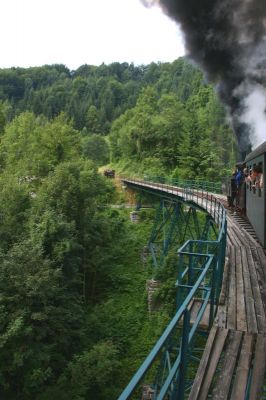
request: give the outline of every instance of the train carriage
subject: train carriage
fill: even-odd
[[[258,167],[261,172],[262,176],[261,176],[263,184],[262,185],[256,184],[251,179],[247,182],[246,187],[246,213],[247,217],[254,228],[256,232],[257,236],[264,248],[266,248],[266,193],[264,181],[265,177],[266,169],[266,141],[246,156],[245,162],[247,171],[253,171]]]

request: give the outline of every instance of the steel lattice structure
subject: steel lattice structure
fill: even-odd
[[[129,399],[139,387],[140,383],[147,375],[150,383],[147,397],[142,395],[142,399],[171,400],[183,400],[190,383],[187,374],[189,361],[197,359],[193,353],[195,335],[199,328],[200,322],[208,307],[209,328],[211,326],[216,312],[221,285],[225,258],[226,234],[227,229],[225,209],[221,203],[211,194],[202,188],[202,182],[200,187],[186,185],[182,187],[135,179],[123,179],[124,183],[135,190],[147,192],[160,197],[160,203],[158,207],[149,243],[149,248],[155,268],[163,268],[167,256],[170,250],[176,250],[177,262],[176,261],[177,275],[176,287],[177,291],[177,309],[176,313],[154,347],[119,398],[119,400]],[[195,321],[191,321],[191,304],[196,297],[201,299],[201,305],[197,313]],[[204,212],[204,222],[199,221],[199,215],[203,215],[199,211]]]

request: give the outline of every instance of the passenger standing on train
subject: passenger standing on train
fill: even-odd
[[[242,170],[242,168],[238,168],[236,175],[236,184],[238,189],[242,184],[244,180],[245,176]]]
[[[245,184],[244,186],[245,179],[245,175],[243,171],[243,166],[238,166],[237,170],[236,179],[236,187],[237,185],[236,194],[236,209],[240,209],[239,210],[241,213],[244,212],[245,204],[245,194],[244,196],[245,188]]]
[[[234,203],[236,196],[237,189],[236,180],[236,176],[237,172],[235,169],[232,174],[230,179],[229,192],[227,197],[228,205],[228,206],[232,208],[234,207]]]

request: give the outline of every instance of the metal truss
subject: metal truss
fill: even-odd
[[[170,201],[172,200],[162,198],[158,207],[157,208],[153,227],[148,245],[154,266],[159,269],[164,266],[165,259],[170,250],[177,250],[186,240],[191,239],[209,240],[212,236],[216,240],[218,235],[213,219],[206,213],[200,212],[196,206],[184,204],[182,201]]]

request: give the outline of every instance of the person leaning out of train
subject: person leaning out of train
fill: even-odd
[[[255,165],[252,172],[251,177],[252,186],[255,187],[262,188],[263,186],[263,178],[262,167],[259,165]]]
[[[244,170],[243,169],[245,183],[248,183],[249,182],[249,178],[250,176],[249,171],[247,167],[245,167]]]
[[[253,189],[258,188],[263,188],[263,176],[262,167],[259,165],[255,165],[250,173],[250,174],[247,179],[248,182],[251,182]]]

